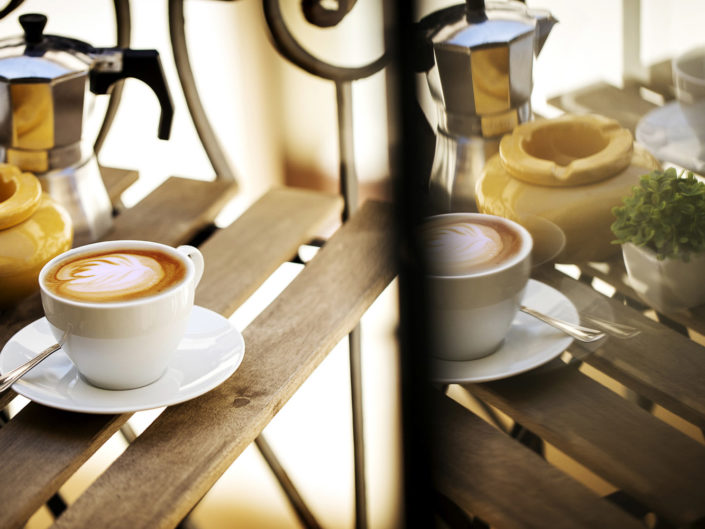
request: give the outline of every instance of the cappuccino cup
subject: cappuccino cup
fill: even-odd
[[[497,216],[478,213],[451,213],[428,217],[420,228],[419,234],[428,272],[427,278],[432,355],[445,360],[467,361],[487,356],[500,347],[520,306],[521,300],[530,275],[533,240],[528,231],[516,222]]]
[[[121,240],[95,243],[72,249],[52,259],[40,270],[39,283],[43,308],[52,333],[58,342],[64,337],[62,349],[74,364],[80,374],[89,384],[106,389],[119,390],[137,388],[154,382],[164,374],[184,334],[194,302],[194,293],[204,271],[204,260],[199,250],[191,246],[172,247],[154,242]]]

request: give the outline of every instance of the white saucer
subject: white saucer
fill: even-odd
[[[491,381],[509,377],[532,369],[544,364],[557,357],[573,342],[572,338],[529,315],[519,312],[513,322],[502,346],[495,352],[485,357],[469,361],[449,361],[438,359],[432,359],[431,368],[431,377],[434,382],[443,383],[473,383]],[[579,315],[573,303],[557,290],[539,281],[529,280],[522,303],[525,306],[572,323],[579,323]]]
[[[60,349],[38,365],[12,386],[17,393],[43,405],[70,411],[108,414],[132,412],[180,403],[203,394],[225,381],[240,366],[245,350],[243,337],[225,317],[202,307],[195,306],[189,320],[187,330],[167,371],[159,380],[147,386],[130,390],[114,391],[97,388],[85,382],[67,356]],[[25,362],[55,341],[49,329],[46,318],[41,318],[23,328],[8,341],[0,354],[0,372],[5,373]]]
[[[688,122],[680,104],[675,101],[653,110],[646,114],[639,122],[636,129],[636,140],[643,145],[659,160],[670,162],[684,168],[701,174],[705,172],[705,146],[702,133],[705,128],[705,115],[701,119],[698,123]],[[702,129],[700,137],[696,134],[694,127]],[[705,105],[699,104],[700,111],[705,114]]]

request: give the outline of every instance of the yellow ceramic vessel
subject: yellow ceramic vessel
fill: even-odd
[[[609,227],[614,220],[611,210],[638,184],[640,176],[660,167],[658,161],[642,147],[634,143],[631,133],[617,122],[599,115],[565,115],[558,118],[524,123],[502,138],[498,154],[488,160],[476,189],[476,200],[480,211],[509,218],[522,224],[531,232],[535,243],[535,262],[551,261],[570,262],[605,259],[619,251],[619,246],[611,244],[614,237]]]
[[[37,277],[43,265],[58,254],[69,249],[72,243],[72,223],[69,215],[64,208],[57,204],[42,190],[39,180],[33,174],[21,172],[17,167],[6,164],[0,164],[0,309],[9,307],[38,289]]]

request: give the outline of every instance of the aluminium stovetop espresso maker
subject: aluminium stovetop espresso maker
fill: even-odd
[[[11,163],[39,177],[44,190],[68,210],[74,225],[74,246],[93,241],[102,236],[111,226],[112,207],[102,180],[93,147],[95,138],[87,137],[86,122],[93,107],[93,94],[106,94],[115,82],[129,77],[141,79],[155,92],[162,108],[157,136],[163,139],[169,138],[173,113],[173,106],[157,51],[120,48],[97,48],[76,39],[43,33],[48,18],[40,14],[26,14],[19,17],[24,35],[0,40],[0,161]]]
[[[541,50],[556,21],[547,10],[530,9],[522,2],[511,0],[468,0],[464,3],[433,12],[417,23],[417,35],[419,44],[417,70],[426,73],[430,94],[437,108],[436,146],[429,184],[430,208],[436,212],[461,211],[476,211],[474,188],[487,159],[498,151],[499,139],[517,125],[531,119],[532,74],[534,58]]]

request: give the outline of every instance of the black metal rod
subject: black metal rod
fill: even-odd
[[[100,152],[117,113],[122,97],[124,86],[124,81],[118,81],[113,86],[110,93],[108,105],[104,119],[94,144],[94,151],[96,155]],[[129,48],[131,39],[131,16],[129,0],[114,0],[114,6],[116,21],[117,46],[121,48]]]
[[[353,441],[355,492],[355,528],[362,529],[368,527],[367,512],[367,495],[365,461],[365,450],[363,420],[362,384],[361,347],[361,328],[359,323],[348,336],[351,390]]]
[[[320,529],[321,527],[315,517],[309,509],[285,470],[279,461],[263,434],[261,434],[255,439],[255,443],[258,449],[275,476],[292,506],[298,518],[305,527],[311,529]]]
[[[358,179],[356,175],[353,130],[353,115],[352,88],[351,83],[346,81],[335,82],[336,91],[338,129],[339,163],[340,191],[344,201],[343,221],[347,221],[356,210],[358,206]]]
[[[189,58],[186,42],[183,8],[184,0],[169,0],[168,5],[169,30],[174,60],[184,96],[197,133],[218,179],[231,182],[236,182],[236,176],[208,119],[199,96]]]
[[[22,4],[24,0],[10,0],[5,7],[0,10],[0,19],[4,18],[10,14]]]
[[[355,528],[360,529],[367,528],[366,478],[365,465],[364,422],[362,391],[361,342],[361,328],[359,323],[348,336],[350,371],[352,419],[355,489]],[[344,200],[344,207],[342,217],[343,222],[347,221],[358,208],[358,180],[355,166],[353,128],[353,108],[352,87],[350,81],[337,81],[336,86],[340,166],[340,190]]]
[[[309,73],[332,81],[350,81],[368,77],[382,69],[388,61],[386,53],[374,61],[364,66],[351,68],[335,66],[321,61],[312,55],[301,46],[289,31],[284,21],[279,5],[279,0],[263,0],[264,15],[272,38],[273,44],[279,53],[287,59]]]

